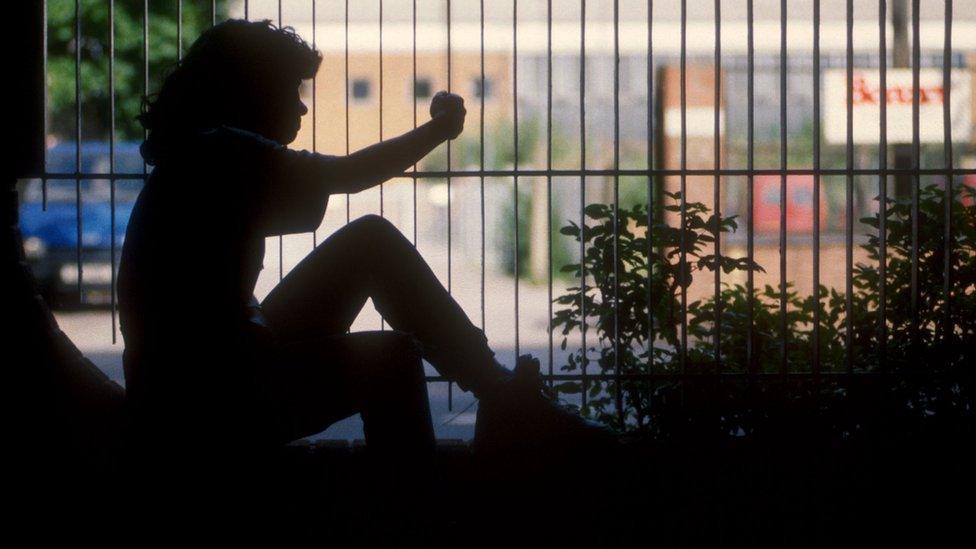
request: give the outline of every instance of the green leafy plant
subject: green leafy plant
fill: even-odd
[[[947,209],[944,187],[929,185],[919,189],[917,251],[917,319],[913,320],[912,306],[913,238],[912,207],[910,202],[888,200],[886,205],[887,261],[884,276],[887,320],[885,341],[889,360],[904,367],[915,367],[907,360],[923,351],[929,362],[956,365],[971,364],[976,358],[976,253],[976,188],[958,184],[953,186],[953,197]],[[856,265],[853,281],[855,310],[875,312],[880,304],[879,290],[882,277],[880,266],[880,237],[876,232],[863,247],[868,252],[871,263]],[[859,315],[854,317],[855,332],[860,342],[877,344],[880,332],[877,314],[869,316]],[[865,367],[877,367],[877,353],[867,353],[857,361]],[[880,230],[880,214],[861,221]],[[947,259],[945,226],[947,213],[950,221],[949,252]],[[946,299],[945,272],[948,264],[950,300]]]
[[[694,271],[722,269],[726,272],[762,268],[746,259],[715,255],[708,252],[716,238],[737,229],[736,218],[710,215],[705,204],[687,203],[683,226],[677,228],[652,218],[643,203],[615,211],[605,204],[591,204],[583,211],[588,222],[580,226],[572,221],[560,231],[585,245],[582,262],[565,265],[562,270],[583,281],[582,285],[568,288],[567,293],[555,299],[555,303],[564,307],[554,312],[553,329],[560,329],[563,336],[561,346],[565,350],[569,333],[587,327],[590,335],[585,348],[570,353],[563,371],[576,372],[594,366],[601,373],[620,373],[626,376],[651,372],[652,367],[673,373],[677,371],[682,340],[680,336],[681,290],[691,284]],[[648,396],[639,382],[594,381],[586,385],[573,381],[556,386],[562,393],[586,393],[584,413],[612,423],[622,423],[615,413],[615,399],[620,398],[625,409],[623,423],[641,426],[650,420]],[[677,212],[678,205],[668,205],[666,209]],[[680,194],[667,193],[676,202]]]
[[[881,296],[880,235],[874,231],[863,246],[870,262],[854,266],[850,318],[844,292],[821,286],[817,296],[801,296],[792,286],[755,288],[751,294],[743,284],[725,285],[719,293],[687,304],[687,334],[681,334],[682,316],[681,293],[698,276],[710,276],[717,268],[726,273],[764,269],[746,258],[713,254],[715,239],[738,229],[737,218],[716,216],[702,203],[686,203],[683,225],[676,228],[652,216],[642,204],[616,210],[606,204],[591,204],[583,210],[587,221],[582,227],[571,221],[560,231],[584,246],[583,261],[562,267],[582,282],[554,300],[561,308],[554,312],[551,329],[561,331],[564,350],[570,336],[587,329],[587,345],[568,354],[563,372],[599,374],[586,380],[557,383],[559,392],[579,397],[582,413],[624,429],[644,431],[655,426],[655,408],[674,396],[682,381],[668,374],[730,372],[810,372],[814,359],[814,310],[819,307],[819,357],[823,371],[873,371],[922,367],[934,372],[976,361],[976,191],[956,184],[951,203],[950,264],[951,309],[947,309],[944,289],[946,200],[943,187],[932,185],[920,189],[918,209],[917,322],[912,315],[913,218],[911,204],[889,200],[882,212],[861,220],[866,226],[880,229],[882,214],[886,220],[885,323],[879,310]],[[743,427],[736,414],[726,410],[719,413],[725,430]],[[671,202],[663,209],[680,213],[680,194],[665,193]],[[834,398],[847,392],[829,382],[819,387]],[[709,395],[710,404],[730,396],[726,387]],[[665,374],[652,384],[640,377],[649,373]],[[923,395],[916,389],[902,401],[915,402]],[[746,360],[750,334],[752,338],[752,364]],[[785,318],[780,304],[784,292],[787,305]]]

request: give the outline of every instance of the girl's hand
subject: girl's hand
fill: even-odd
[[[430,114],[433,119],[439,122],[438,127],[442,130],[443,139],[447,140],[456,138],[463,131],[464,120],[466,113],[463,99],[458,95],[439,90],[433,97],[430,106]]]

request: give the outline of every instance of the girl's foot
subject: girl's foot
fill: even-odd
[[[609,427],[582,417],[574,410],[560,403],[553,390],[545,385],[541,377],[539,360],[529,355],[522,355],[518,359],[511,378],[500,384],[480,399],[476,420],[473,450],[478,454],[502,452],[507,449],[520,450],[536,448],[586,450],[600,452],[614,450],[619,444],[619,433]]]

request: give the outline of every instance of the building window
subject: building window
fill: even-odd
[[[431,97],[432,91],[431,79],[423,78],[417,80],[414,84],[414,95],[416,99],[426,99]]]
[[[351,97],[357,101],[364,101],[370,98],[370,82],[365,79],[356,79],[351,84]]]
[[[473,80],[474,97],[489,99],[493,96],[493,82],[487,78],[484,81],[484,90],[482,90],[482,81],[480,77]]]

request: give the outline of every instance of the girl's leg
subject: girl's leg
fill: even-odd
[[[397,530],[417,528],[429,508],[427,504],[437,492],[434,458],[435,442],[424,370],[418,343],[409,335],[394,331],[375,331],[335,335],[283,345],[282,359],[268,375],[267,383],[281,441],[299,438],[320,432],[332,423],[359,412],[363,419],[369,475],[364,478],[365,486],[381,520],[378,525],[395,524]]]
[[[482,331],[475,327],[439,281],[412,244],[392,224],[378,216],[370,215],[358,219],[333,234],[300,263],[271,293],[263,303],[263,310],[273,328],[287,341],[314,340],[328,334],[342,334],[349,328],[368,298],[372,298],[377,309],[395,330],[412,335],[421,345],[421,353],[442,375],[457,382],[462,389],[470,390],[485,404],[489,404],[496,422],[482,421],[479,406],[479,422],[482,432],[490,431],[491,423],[498,423],[500,435],[509,438],[511,433],[533,432],[567,440],[583,437],[605,439],[608,433],[600,426],[588,422],[543,397],[537,361],[518,369],[518,377],[497,363]],[[313,354],[298,362],[320,368],[324,364]],[[321,394],[314,390],[305,402],[321,402]],[[493,437],[481,436],[487,446]],[[394,368],[396,362],[378,361]],[[342,386],[355,380],[334,385],[342,392]],[[365,377],[367,387],[377,384]],[[328,386],[327,380],[313,386]]]
[[[329,336],[282,345],[282,355],[274,368],[266,373],[265,384],[277,413],[278,430],[282,441],[292,440],[320,432],[330,425],[357,413],[363,415],[364,433],[371,449],[380,454],[414,456],[422,461],[433,452],[434,439],[426,383],[418,344],[410,335],[394,331],[373,331]]]
[[[412,244],[388,221],[379,216],[367,215],[348,224],[323,242],[279,283],[261,305],[274,328],[289,338],[300,340],[345,332],[359,313],[368,298],[372,298],[377,309],[393,329],[413,335],[421,343],[423,356],[443,375],[457,382],[462,389],[474,391],[476,395],[508,376],[508,371],[497,363],[482,331],[472,324],[458,304],[444,288]]]

